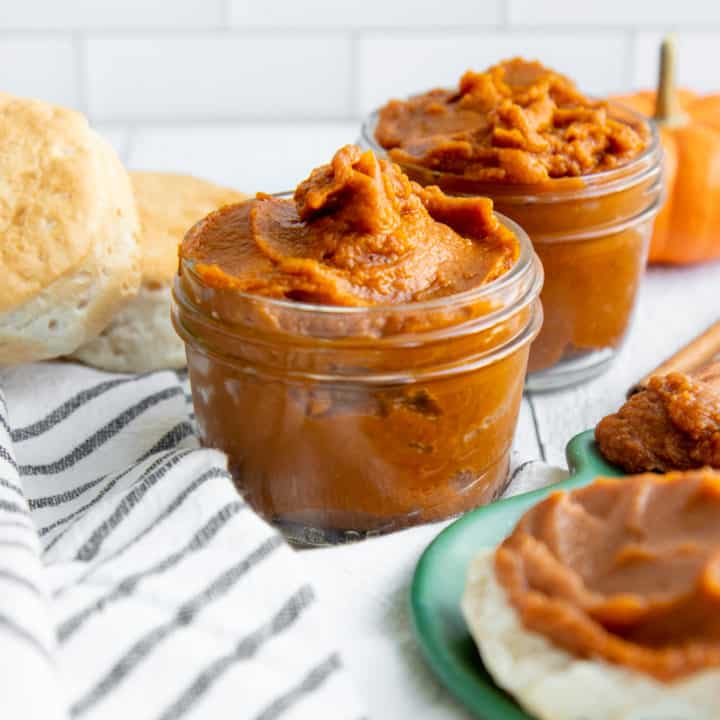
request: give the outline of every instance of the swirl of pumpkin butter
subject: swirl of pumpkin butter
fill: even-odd
[[[418,166],[437,171],[457,174],[474,181],[498,183],[539,184],[555,178],[576,177],[614,168],[627,162],[642,152],[648,145],[650,133],[647,123],[616,117],[607,102],[585,96],[569,78],[535,61],[512,58],[480,72],[466,71],[455,89],[437,88],[405,100],[392,100],[379,110],[375,138],[394,160],[404,166]]]
[[[507,272],[519,257],[519,244],[514,234],[500,223],[492,210],[492,201],[482,197],[458,198],[448,197],[436,187],[423,188],[409,180],[396,165],[350,144],[337,151],[329,164],[319,166],[298,186],[291,200],[260,193],[253,199],[215,211],[189,231],[181,249],[181,257],[195,261],[195,270],[207,286],[238,290],[267,297],[336,306],[362,306],[415,302],[459,293],[488,283]]]

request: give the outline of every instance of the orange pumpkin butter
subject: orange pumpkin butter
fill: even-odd
[[[492,202],[486,198],[463,199],[446,196],[437,188],[424,188],[410,182],[396,166],[352,145],[339,149],[330,163],[315,169],[297,188],[292,201],[262,194],[253,200],[215,212],[188,232],[180,254],[197,260],[196,272],[208,287],[229,289],[275,298],[347,307],[422,301],[458,293],[492,281],[506,273],[518,259],[519,247],[514,234],[502,225],[492,211]]]
[[[543,272],[522,229],[496,215],[488,199],[447,197],[437,188],[416,186],[391,162],[347,145],[298,185],[293,197],[259,196],[214,212],[189,230],[181,247],[179,275],[174,290],[174,323],[186,344],[195,411],[202,443],[226,452],[232,476],[251,507],[303,544],[332,543],[451,516],[492,500],[505,484],[509,453],[523,389],[529,346],[539,328],[542,314],[537,300]]]
[[[600,478],[590,485],[570,492],[556,491],[528,511],[495,553],[495,573],[526,628],[578,657],[618,664],[668,683],[720,665],[720,526],[716,520],[720,511],[720,475],[708,469],[663,475],[645,474],[619,478]],[[673,718],[673,714],[643,715],[648,718]]]
[[[479,73],[468,71],[462,76],[456,89],[436,89],[405,100],[392,100],[381,108],[375,134],[377,141],[399,165],[453,173],[469,181],[537,186],[559,178],[571,178],[616,168],[638,156],[649,144],[650,134],[646,125],[615,118],[606,102],[591,99],[583,94],[569,78],[535,61],[513,58]]]
[[[646,260],[647,245],[662,189],[659,143],[651,125],[639,114],[607,102],[586,96],[570,79],[536,61],[513,58],[480,72],[466,71],[455,88],[437,88],[403,100],[391,100],[366,122],[362,135],[368,146],[387,153],[409,177],[424,186],[437,185],[450,195],[491,197],[497,210],[516,221],[528,233],[545,269],[545,282],[542,294],[545,323],[530,352],[530,389],[559,387],[591,377],[605,368],[626,335]]]

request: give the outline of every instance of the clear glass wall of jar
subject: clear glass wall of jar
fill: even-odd
[[[437,185],[450,194],[487,196],[493,199],[496,209],[519,223],[529,235],[545,269],[545,282],[541,297],[544,310],[544,325],[530,352],[527,388],[533,390],[551,390],[593,378],[607,368],[621,346],[630,325],[640,282],[643,274],[654,220],[663,200],[662,151],[656,128],[651,124],[651,143],[643,153],[625,165],[610,170],[575,178],[562,178],[537,186],[472,182],[460,175],[401,164],[402,170],[412,179],[423,185]],[[363,123],[359,144],[381,155],[386,152],[375,140],[376,112]],[[648,122],[632,111],[617,105],[610,105],[612,117],[639,123]]]
[[[527,236],[513,221],[502,220],[519,237],[520,258],[506,274],[493,282],[459,294],[419,303],[349,308],[272,299],[204,285],[189,260],[182,261],[174,289],[173,322],[185,342],[195,410],[202,442],[227,453],[233,479],[250,504],[266,519],[280,527],[292,541],[312,545],[342,542],[455,515],[496,498],[506,484],[508,459],[523,390],[529,346],[541,326],[542,312],[538,297],[542,283],[542,268]]]

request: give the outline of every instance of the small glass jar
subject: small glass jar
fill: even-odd
[[[650,125],[650,145],[636,158],[620,167],[575,178],[555,179],[541,185],[522,185],[472,181],[460,175],[400,163],[402,170],[412,179],[423,185],[439,185],[447,194],[488,196],[493,199],[496,209],[519,223],[529,235],[544,267],[545,281],[541,297],[544,311],[544,325],[530,352],[527,389],[540,391],[560,388],[590,379],[606,369],[622,344],[631,321],[640,282],[643,275],[654,220],[663,199],[662,150],[656,127],[637,113],[616,104],[610,104],[610,114],[618,120]],[[382,156],[387,154],[374,137],[378,114],[374,112],[363,123],[359,144]]]
[[[234,481],[251,506],[298,544],[319,545],[348,541],[454,515],[495,499],[506,485],[509,454],[523,390],[529,346],[541,326],[542,312],[538,298],[542,283],[542,267],[525,232],[512,221],[500,219],[520,240],[520,257],[511,269],[492,283],[455,295],[416,303],[363,307],[339,307],[273,299],[205,285],[189,260],[183,258],[174,287],[173,323],[185,343],[195,411],[202,443],[226,452]]]

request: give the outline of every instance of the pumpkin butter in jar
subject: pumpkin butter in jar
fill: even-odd
[[[522,394],[529,346],[540,326],[542,269],[526,235],[516,224],[495,214],[490,199],[448,197],[440,189],[413,184],[394,164],[349,145],[299,184],[293,196],[265,195],[215,211],[188,232],[181,247],[173,313],[174,325],[185,342],[195,410],[203,444],[226,451],[234,480],[253,507],[298,543],[313,544],[340,542],[454,515],[493,499],[505,486],[510,448]]]
[[[528,233],[545,268],[545,284],[542,295],[545,318],[543,329],[531,349],[528,384],[531,389],[553,389],[591,378],[607,367],[626,335],[643,271],[653,222],[662,200],[662,153],[654,125],[629,109],[585,96],[570,79],[537,63],[515,58],[478,73],[467,71],[455,89],[437,89],[403,100],[393,100],[368,118],[362,128],[362,144],[389,155],[409,177],[423,185],[436,185],[454,196],[490,196],[497,210],[519,223]]]

